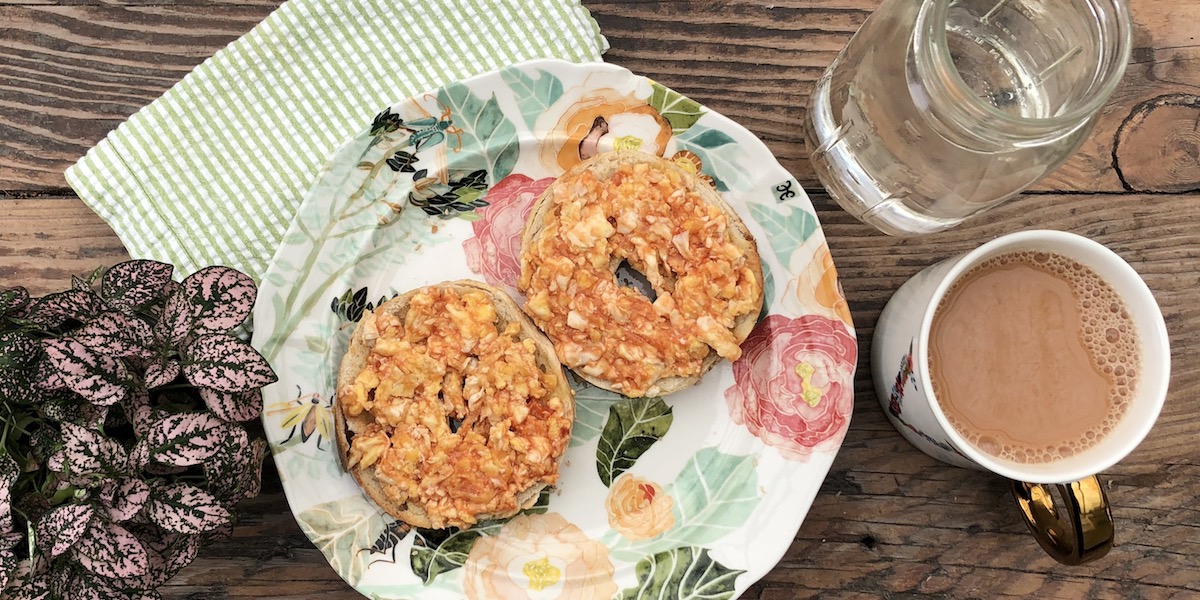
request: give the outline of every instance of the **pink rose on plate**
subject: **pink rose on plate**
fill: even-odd
[[[793,319],[779,315],[770,315],[757,326],[744,343],[742,357],[733,364],[735,384],[724,392],[732,418],[768,445],[777,448],[785,458],[804,461],[814,452],[837,448],[844,437],[853,408],[853,379],[857,358],[857,342],[843,322],[818,315],[809,315]]]
[[[489,284],[506,288],[515,295],[520,269],[519,257],[523,227],[535,201],[555,178],[544,178],[536,181],[522,174],[511,174],[490,188],[483,198],[490,204],[475,211],[480,218],[472,222],[475,236],[462,242],[468,266],[474,273],[482,275]]]

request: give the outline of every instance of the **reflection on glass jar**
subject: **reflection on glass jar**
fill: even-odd
[[[1121,78],[1131,50],[1129,12],[1121,0],[885,0],[845,47],[817,83],[810,101],[805,133],[815,171],[828,192],[848,212],[888,234],[906,236],[942,231],[1015,195],[1057,168],[1088,135],[1099,111]]]

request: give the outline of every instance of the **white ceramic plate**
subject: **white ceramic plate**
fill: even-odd
[[[253,342],[274,365],[280,380],[265,390],[264,422],[289,502],[300,525],[341,576],[364,595],[375,598],[601,598],[699,594],[706,598],[734,598],[771,569],[790,545],[830,466],[849,424],[856,353],[854,331],[819,224],[806,194],[760,140],[736,123],[648,79],[611,65],[536,60],[441,88],[391,106],[334,155],[303,203],[259,290]],[[662,398],[632,400],[576,382],[577,419],[558,485],[525,515],[463,531],[405,531],[367,499],[335,458],[331,410],[337,367],[358,317],[383,299],[418,286],[459,278],[475,278],[515,291],[518,237],[530,204],[548,183],[586,154],[634,146],[692,166],[711,179],[757,239],[767,281],[767,308],[737,364],[721,363],[696,387]]]

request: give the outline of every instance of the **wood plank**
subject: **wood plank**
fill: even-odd
[[[272,5],[237,5],[222,6],[218,11],[207,5],[147,6],[0,6],[0,190],[50,190],[68,187],[61,173],[121,122],[181,80],[193,67],[249,30],[274,10]]]
[[[922,239],[898,240],[880,235],[849,217],[824,195],[813,197],[857,325],[861,358],[856,379],[856,407],[848,436],[800,532],[779,565],[749,590],[745,598],[874,598],[882,594],[959,598],[1004,596],[1185,598],[1200,593],[1200,491],[1195,436],[1200,424],[1200,362],[1191,350],[1200,344],[1200,251],[1200,197],[1133,194],[1029,194],[965,226]],[[1032,227],[1074,231],[1108,245],[1140,271],[1162,306],[1172,343],[1173,370],[1168,403],[1151,435],[1128,459],[1102,475],[1118,522],[1118,545],[1107,559],[1069,570],[1044,557],[1019,520],[1003,480],[983,473],[942,466],[907,444],[890,426],[876,401],[870,383],[870,338],[880,309],[903,281],[924,267],[1003,233]],[[162,590],[164,597],[350,599],[359,597],[329,567],[292,520],[273,469],[266,468],[264,497],[242,504],[243,518],[233,538],[212,546]],[[66,286],[70,275],[123,259],[116,235],[77,200],[66,196],[0,200],[0,244],[12,250],[0,256],[0,286],[20,282],[43,294]]]
[[[129,258],[124,246],[109,226],[76,197],[40,197],[17,199],[0,195],[0,287],[24,286],[35,296],[69,288],[72,275],[85,276],[97,267],[106,267]]]
[[[65,188],[61,172],[126,117],[155,98],[198,63],[252,27],[276,5],[264,0],[252,4],[200,2],[87,2],[42,6],[23,0],[5,0],[0,11],[0,190]],[[869,0],[708,1],[647,3],[628,0],[589,0],[583,4],[591,10],[612,46],[605,59],[661,81],[743,124],[764,139],[785,166],[805,182],[813,184],[800,129],[810,86],[879,1]],[[1142,112],[1160,110],[1149,103],[1164,95],[1187,96],[1200,88],[1200,46],[1195,42],[1194,23],[1200,22],[1200,3],[1174,3],[1163,0],[1130,0],[1135,27],[1135,54],[1125,78],[1082,150],[1036,189],[1089,191],[1158,190],[1183,191],[1200,189],[1200,174],[1196,174],[1195,102],[1180,102],[1157,118],[1137,121],[1140,143],[1128,144],[1117,153],[1120,170],[1113,167],[1118,129]],[[1163,156],[1176,167],[1164,169]]]

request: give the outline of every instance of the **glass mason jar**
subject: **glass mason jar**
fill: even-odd
[[[1121,79],[1131,51],[1131,27],[1125,0],[884,0],[817,82],[809,104],[805,135],[814,169],[830,195],[853,216],[891,235],[912,236],[949,229],[975,213],[994,207],[1044,177],[1069,157],[1088,135],[1101,108]]]

